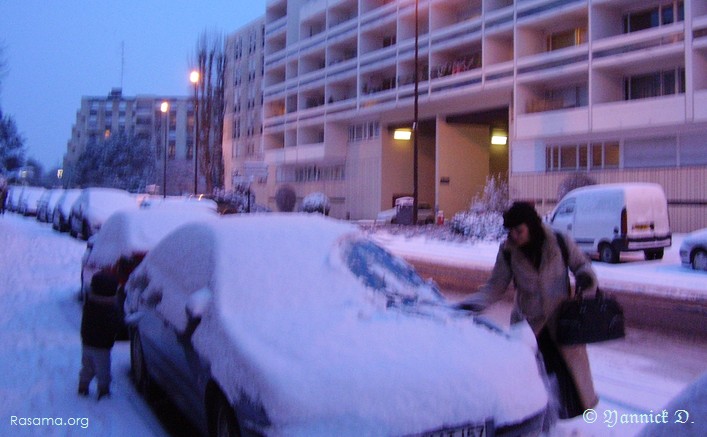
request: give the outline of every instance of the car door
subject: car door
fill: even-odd
[[[154,349],[160,371],[155,376],[158,380],[159,385],[165,389],[173,400],[181,409],[189,414],[198,414],[203,408],[202,384],[198,384],[204,367],[192,345],[191,338],[192,332],[184,325],[184,320],[175,320],[174,315],[180,312],[184,314],[189,293],[172,284],[164,284],[157,293],[160,297],[159,302],[141,319],[141,326],[150,329],[149,337],[150,347]]]

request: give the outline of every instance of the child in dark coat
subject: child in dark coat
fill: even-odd
[[[116,276],[108,271],[100,271],[93,276],[91,283],[91,289],[83,306],[81,327],[82,349],[82,366],[79,376],[79,384],[78,393],[82,396],[87,396],[89,392],[89,385],[93,378],[97,378],[99,400],[110,394],[111,371],[111,350],[114,344],[120,325],[120,313],[116,300],[116,294],[118,283]]]

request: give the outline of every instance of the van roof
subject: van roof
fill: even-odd
[[[605,191],[622,191],[627,192],[650,191],[659,191],[664,194],[664,191],[660,184],[654,183],[630,182],[632,183],[615,183],[591,185],[578,188],[571,191],[568,195],[581,193]]]

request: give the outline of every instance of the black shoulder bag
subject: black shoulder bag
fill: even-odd
[[[623,310],[615,298],[606,295],[598,289],[594,298],[583,298],[582,291],[578,289],[574,298],[568,300],[562,303],[558,309],[556,321],[556,337],[559,344],[564,345],[573,345],[600,342],[625,337],[624,318]],[[562,234],[555,233],[561,250],[566,270],[568,266],[568,250]]]

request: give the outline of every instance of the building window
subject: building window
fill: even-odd
[[[175,141],[171,140],[169,141],[168,152],[168,158],[171,159],[175,159],[176,155],[176,145]]]
[[[676,69],[626,77],[624,80],[625,96],[625,100],[632,100],[685,93],[685,69],[681,67]]]
[[[278,182],[308,182],[345,180],[345,165],[336,165],[324,167],[309,165],[304,166],[285,166],[278,168],[277,175]]]
[[[619,163],[620,151],[618,142],[606,142],[602,143],[558,145],[548,145],[546,148],[546,171],[568,171],[585,170],[590,169],[595,170],[613,168],[619,168]]]
[[[232,138],[239,138],[241,135],[241,123],[240,119],[235,119],[233,125],[233,129]]]
[[[359,124],[349,126],[349,142],[354,142],[365,141],[381,137],[380,136],[380,124],[377,120],[373,122],[370,122]]]
[[[587,42],[587,33],[586,28],[577,28],[551,34],[547,38],[547,51],[559,50],[560,49],[580,45]]]
[[[652,8],[639,10],[628,13],[623,16],[623,29],[624,33],[629,33],[670,24],[684,20],[684,2],[681,0],[674,0]]]

